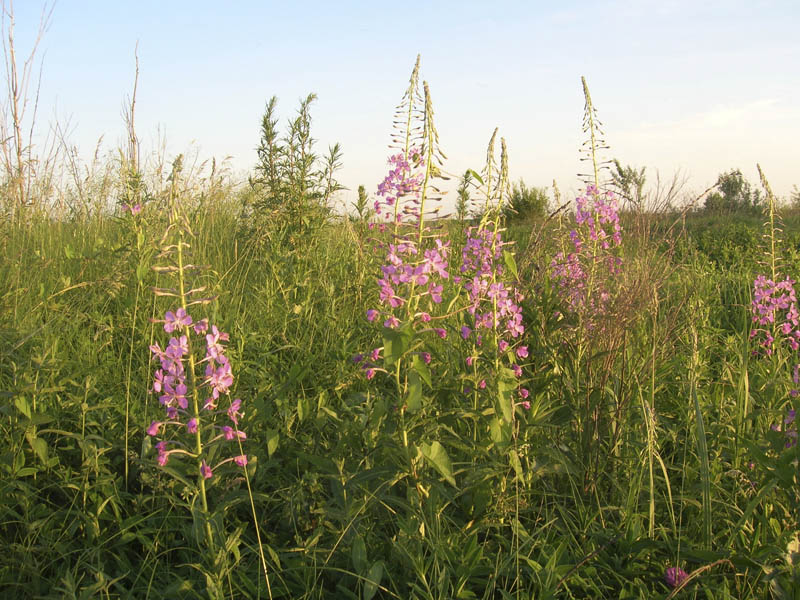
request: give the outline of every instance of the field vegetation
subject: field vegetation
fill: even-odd
[[[219,164],[138,154],[134,95],[126,115],[128,144],[112,157],[84,167],[63,151],[56,162],[34,161],[17,112],[6,117],[0,256],[0,590],[17,598],[464,598],[797,598],[800,591],[800,490],[796,425],[800,324],[794,285],[800,258],[800,216],[773,196],[766,177],[752,185],[733,169],[701,197],[686,197],[678,180],[649,183],[646,171],[611,162],[586,81],[583,160],[586,186],[577,199],[511,179],[505,142],[495,130],[483,161],[451,183],[434,119],[432,86],[421,79],[419,58],[395,114],[386,179],[361,189],[348,216],[332,210],[342,152],[336,145],[321,154],[311,137],[313,94],[284,125],[271,99],[261,122],[262,140],[249,181],[237,183]],[[453,201],[442,203],[444,190],[457,186]]]

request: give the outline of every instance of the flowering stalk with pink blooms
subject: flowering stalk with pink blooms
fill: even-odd
[[[243,413],[241,399],[230,399],[230,390],[234,381],[231,363],[225,352],[225,344],[230,337],[205,319],[195,320],[188,311],[211,302],[214,298],[200,297],[205,287],[188,289],[188,272],[199,268],[186,262],[186,253],[190,246],[187,240],[194,238],[186,216],[177,200],[176,186],[180,170],[180,161],[173,166],[170,221],[162,240],[161,265],[153,268],[158,272],[173,276],[176,281],[176,288],[154,288],[155,295],[174,298],[178,308],[167,311],[162,322],[164,331],[171,336],[163,348],[157,343],[149,347],[157,364],[151,388],[158,397],[164,416],[151,422],[146,433],[159,441],[155,444],[158,464],[166,468],[174,456],[188,457],[193,462],[207,543],[214,546],[210,524],[207,485],[219,467],[230,462],[244,468],[249,460],[241,448],[246,436],[238,427]],[[235,445],[226,452],[220,447],[231,443]],[[206,349],[202,357],[198,352],[201,345]]]
[[[494,398],[496,419],[495,430],[504,431],[508,440],[513,430],[515,406],[530,407],[528,390],[520,386],[522,368],[518,363],[528,356],[527,346],[519,344],[525,331],[520,304],[524,296],[507,279],[505,266],[512,276],[516,277],[516,267],[512,253],[507,250],[502,236],[501,215],[507,189],[508,167],[505,140],[501,138],[501,165],[494,181],[494,148],[496,130],[490,141],[483,178],[476,175],[476,179],[484,184],[486,193],[484,213],[479,225],[468,229],[458,278],[467,293],[465,316],[467,323],[461,327],[461,337],[472,345],[466,364],[472,371],[469,391],[473,399],[473,410],[478,411],[481,395],[488,389]]]

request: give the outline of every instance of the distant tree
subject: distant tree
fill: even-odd
[[[790,194],[790,204],[793,208],[800,209],[800,190],[797,185],[794,185],[791,193]]]
[[[705,202],[706,211],[724,214],[753,211],[760,208],[762,202],[762,198],[760,190],[752,188],[750,183],[745,179],[739,169],[735,169],[719,175],[716,185],[717,190],[708,195]]]
[[[643,190],[646,179],[645,173],[646,169],[643,166],[639,171],[630,165],[624,166],[615,158],[613,161],[615,168],[611,170],[612,184],[621,198],[638,209],[643,208]]]
[[[507,203],[503,210],[506,221],[517,220],[526,220],[545,216],[547,211],[548,201],[546,187],[527,187],[521,178],[518,182],[513,183],[510,195]]]
[[[461,178],[459,184],[457,191],[456,208],[456,216],[459,221],[463,223],[468,215],[469,211],[470,195],[470,187],[472,180],[472,174],[468,169]]]

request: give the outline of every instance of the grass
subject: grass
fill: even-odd
[[[0,528],[8,547],[0,562],[1,585],[22,597],[401,597],[435,598],[554,597],[666,597],[664,566],[677,563],[690,572],[725,559],[692,580],[681,594],[718,598],[766,597],[775,588],[773,572],[797,524],[776,483],[743,466],[774,414],[783,381],[767,368],[745,377],[754,360],[734,340],[744,337],[753,271],[723,272],[703,250],[703,234],[681,240],[683,256],[666,258],[672,273],[656,290],[659,308],[645,307],[612,360],[598,354],[588,360],[601,389],[574,389],[574,350],[550,312],[555,300],[540,272],[522,273],[531,360],[526,372],[535,406],[521,418],[514,451],[517,468],[485,428],[483,417],[460,400],[459,371],[464,352],[455,341],[442,341],[436,384],[425,388],[430,404],[408,424],[413,437],[440,441],[451,459],[455,487],[420,462],[417,484],[411,486],[395,433],[391,388],[366,381],[350,357],[374,345],[374,331],[362,313],[377,302],[376,257],[358,228],[345,222],[325,225],[299,242],[278,226],[257,235],[243,226],[233,196],[230,201],[196,211],[192,260],[208,267],[201,274],[217,296],[207,315],[231,334],[230,352],[237,377],[236,395],[245,399],[253,499],[262,541],[258,543],[243,482],[211,484],[208,496],[226,531],[224,549],[211,559],[198,547],[184,489],[156,468],[144,431],[158,409],[148,390],[151,367],[147,347],[158,329],[149,320],[167,306],[146,291],[159,283],[156,273],[136,266],[152,258],[160,224],[156,213],[143,226],[144,242],[138,247],[130,219],[105,216],[57,221],[33,216],[24,227],[3,226],[0,388],[4,397]],[[592,450],[594,484],[587,488],[573,413],[585,394],[616,412],[617,437],[597,439]],[[265,549],[271,591],[260,576],[259,544]],[[528,231],[511,231],[524,244]]]

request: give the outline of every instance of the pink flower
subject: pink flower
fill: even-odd
[[[200,471],[202,476],[206,479],[210,479],[213,475],[212,469],[208,466],[205,460],[203,460],[201,464]]]
[[[186,424],[187,431],[192,434],[196,433],[198,429],[197,423],[197,419],[195,418],[191,418]]]
[[[248,463],[248,460],[246,455],[239,455],[235,457],[234,456],[234,461],[237,465],[241,467],[245,467]]]
[[[147,428],[146,433],[150,436],[154,436],[158,435],[160,429],[161,423],[157,421],[152,421],[151,425]]]
[[[441,339],[445,339],[447,334],[446,330],[443,328],[434,328],[434,331]]]
[[[192,324],[192,319],[183,308],[178,308],[176,312],[167,311],[165,318],[164,330],[169,333],[175,330],[183,327],[187,327]]]
[[[516,349],[516,355],[520,358],[527,358],[529,355],[527,346],[521,346]]]
[[[666,569],[664,577],[665,581],[669,587],[674,588],[681,584],[689,575],[682,569],[678,567],[671,567]]]
[[[375,321],[375,320],[379,314],[377,310],[373,309],[370,309],[366,311],[366,316],[368,321],[371,322]]]

